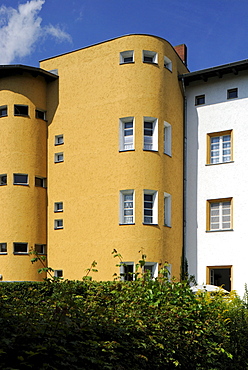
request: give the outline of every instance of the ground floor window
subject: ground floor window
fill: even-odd
[[[207,283],[212,284],[210,285],[222,286],[224,290],[231,291],[232,289],[232,283],[231,285],[232,279],[232,266],[208,266],[207,269]]]

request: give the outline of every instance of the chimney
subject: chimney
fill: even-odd
[[[181,45],[174,46],[174,48],[177,53],[185,65],[186,67],[187,65],[187,46],[184,44],[179,44]]]

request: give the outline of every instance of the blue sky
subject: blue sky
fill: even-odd
[[[0,64],[24,64],[34,66],[39,66],[39,60],[44,59],[127,34],[136,33],[157,35],[167,40],[174,46],[185,42],[188,48],[188,66],[191,71],[207,68],[248,58],[248,0],[69,0],[0,0]]]

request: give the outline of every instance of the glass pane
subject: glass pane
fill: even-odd
[[[152,217],[144,217],[144,222],[147,223],[152,223]]]

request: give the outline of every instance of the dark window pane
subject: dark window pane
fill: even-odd
[[[28,106],[24,105],[14,105],[14,115],[28,116]]]
[[[28,175],[20,174],[14,174],[14,184],[27,184],[28,179]]]

